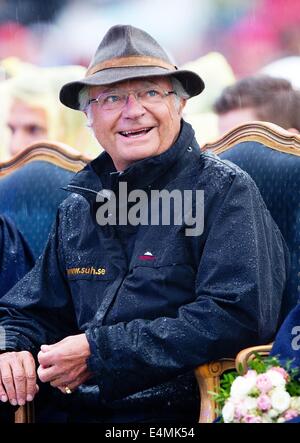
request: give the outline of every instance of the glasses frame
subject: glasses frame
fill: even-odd
[[[124,103],[120,108],[112,109],[106,109],[104,110],[112,111],[121,110],[125,107],[128,102],[129,96],[133,94],[136,100],[141,106],[146,107],[148,106],[141,103],[140,98],[138,95],[141,91],[145,92],[153,90],[157,90],[163,94],[163,98],[164,98],[172,94],[176,95],[176,91],[172,90],[171,91],[163,90],[162,88],[158,87],[152,87],[154,88],[148,87],[150,88],[145,88],[138,90],[127,91],[123,93],[116,91],[112,90],[113,91],[108,93],[106,92],[101,92],[96,98],[92,98],[88,100],[87,107],[91,104],[95,104],[100,105],[100,101],[101,96],[105,95],[109,96],[110,95],[114,95],[126,96],[126,99]]]

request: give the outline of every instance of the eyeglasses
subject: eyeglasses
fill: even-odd
[[[164,98],[172,94],[176,94],[176,91],[166,91],[158,87],[153,88],[142,89],[137,91],[128,91],[118,90],[112,91],[105,93],[100,93],[98,97],[89,100],[88,104],[96,103],[101,109],[106,110],[112,111],[121,110],[127,103],[129,96],[132,94],[135,98],[141,105],[146,107],[159,104],[163,102]]]

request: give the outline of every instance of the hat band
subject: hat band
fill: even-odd
[[[160,67],[169,70],[173,70],[178,68],[173,65],[158,58],[141,56],[130,56],[126,57],[113,58],[97,64],[93,66],[87,70],[86,77],[102,70],[111,68],[128,67],[138,67],[147,66]]]

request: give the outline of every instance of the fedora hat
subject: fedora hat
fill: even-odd
[[[204,83],[200,76],[194,72],[189,70],[181,70],[174,66],[166,53],[162,48],[149,34],[142,30],[129,25],[117,25],[110,28],[101,42],[87,70],[86,75],[83,79],[65,84],[61,89],[60,94],[60,99],[63,104],[74,109],[79,109],[79,102],[78,98],[80,90],[85,86],[93,86],[106,85],[126,80],[153,76],[174,77],[178,79],[189,96],[192,97],[201,93],[204,88]]]

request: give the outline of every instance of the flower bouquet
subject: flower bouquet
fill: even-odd
[[[286,368],[281,365],[276,357],[261,358],[257,354],[254,359],[249,362],[249,369],[246,374],[242,376],[237,373],[233,372],[224,375],[223,379],[221,380],[219,392],[213,394],[218,405],[218,411],[221,415],[220,422],[231,423],[281,423],[296,417],[300,417],[300,382],[297,378],[299,371],[291,367],[291,362],[287,363]]]

